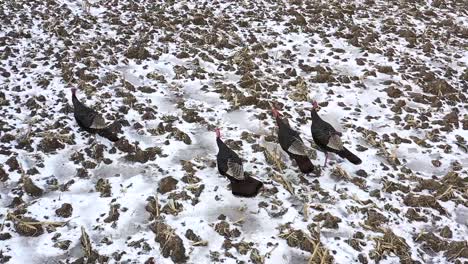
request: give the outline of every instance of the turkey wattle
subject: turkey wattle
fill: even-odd
[[[307,155],[305,146],[298,132],[292,129],[286,119],[280,119],[280,113],[274,108],[272,108],[272,111],[277,123],[279,129],[278,132],[278,137],[279,143],[283,150],[288,153],[289,157],[295,160],[301,172],[306,173],[310,173],[314,171],[314,166],[311,161]]]
[[[226,176],[230,181],[233,195],[244,197],[253,197],[257,195],[263,185],[263,183],[251,177],[245,175],[243,169],[242,162],[238,155],[225,144],[221,139],[220,129],[216,129],[216,139],[217,145],[219,150],[217,156],[217,163],[218,169],[221,175]]]
[[[76,90],[74,87],[72,90],[72,100],[74,108],[74,115],[75,119],[80,127],[87,131],[91,133],[96,133],[103,137],[104,137],[114,142],[119,140],[119,139],[116,133],[111,131],[111,130],[107,125],[103,117],[94,110],[81,103],[76,96]]]
[[[318,105],[316,101],[313,101],[313,106],[311,111],[312,119],[311,131],[314,142],[318,145],[321,150],[325,152],[326,157],[324,166],[326,166],[328,158],[328,152],[332,152],[337,154],[341,157],[347,159],[354,164],[359,164],[362,162],[361,159],[344,147],[340,137],[342,134],[334,129],[332,125],[325,121],[320,118],[317,113]]]

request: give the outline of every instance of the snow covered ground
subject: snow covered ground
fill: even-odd
[[[468,259],[468,103],[468,6],[462,1],[298,1],[137,1],[123,0],[101,1],[6,1],[0,5],[0,190],[0,263],[316,263],[466,263]],[[264,182],[265,188],[258,197],[250,199],[234,197],[228,187],[228,180],[217,174],[214,127],[220,127],[225,140],[244,160],[244,170]],[[310,108],[312,98],[320,102],[320,116],[341,131],[346,145],[364,161],[359,167],[332,155],[329,165],[323,168],[324,154],[317,151],[310,134]],[[279,149],[269,104],[275,104],[301,134],[318,169],[316,175],[303,175]],[[79,129],[73,117],[70,88],[77,87],[79,99],[98,110],[121,131],[121,140],[113,143],[101,137],[96,138]]]

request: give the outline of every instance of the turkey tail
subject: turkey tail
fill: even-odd
[[[231,182],[231,186],[233,195],[243,197],[256,197],[260,190],[263,185],[263,183],[251,177],[246,177],[245,180],[240,181],[235,179],[231,177],[227,177],[229,178]]]
[[[118,137],[116,132],[112,131],[109,127],[102,129],[97,132],[99,135],[113,142],[115,142],[119,140],[119,137]]]
[[[301,156],[292,154],[291,156],[296,162],[301,172],[306,174],[311,173],[313,172],[314,168],[314,166],[311,161],[307,156]]]
[[[343,150],[337,153],[340,157],[345,158],[351,162],[352,163],[357,165],[362,163],[361,159],[357,156],[348,150],[349,149],[344,148]]]

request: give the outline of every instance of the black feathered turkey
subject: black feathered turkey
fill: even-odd
[[[341,157],[347,159],[354,164],[359,164],[362,162],[361,159],[344,147],[340,137],[342,134],[334,129],[332,125],[325,121],[320,118],[317,112],[318,106],[317,102],[313,100],[313,106],[311,111],[312,119],[311,131],[314,142],[318,145],[321,150],[325,152],[326,157],[324,166],[326,166],[328,158],[328,152],[332,152],[337,154]]]
[[[217,145],[219,150],[217,156],[217,162],[218,170],[221,175],[225,176],[229,179],[231,183],[232,193],[237,196],[246,197],[253,197],[257,195],[263,185],[263,183],[251,177],[245,175],[243,168],[242,161],[237,154],[226,145],[221,139],[220,129],[216,129],[216,139]]]
[[[103,117],[98,113],[94,110],[88,107],[81,102],[79,100],[76,96],[76,90],[74,87],[72,90],[72,100],[74,108],[74,115],[75,119],[80,127],[87,131],[91,133],[96,133],[103,137],[104,137],[114,142],[119,140],[117,134],[110,129],[107,125]]]
[[[311,161],[307,155],[306,148],[301,138],[299,133],[291,128],[287,120],[288,119],[280,119],[280,113],[274,108],[271,109],[275,118],[278,126],[278,139],[279,143],[282,148],[291,158],[295,160],[301,172],[306,173],[310,173],[314,171],[314,166]]]

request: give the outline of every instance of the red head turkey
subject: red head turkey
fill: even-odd
[[[273,116],[275,117],[278,128],[278,140],[281,147],[290,157],[290,158],[295,160],[301,172],[306,173],[310,173],[314,171],[314,166],[311,161],[307,155],[305,146],[301,138],[299,133],[291,128],[287,120],[280,117],[280,114],[276,108],[272,108]]]
[[[216,139],[217,145],[219,150],[217,156],[217,162],[218,170],[220,174],[227,177],[230,181],[233,195],[244,197],[253,197],[257,195],[263,185],[263,183],[251,177],[245,175],[243,170],[242,161],[237,154],[226,145],[221,139],[221,134],[219,129],[217,127],[216,132]]]
[[[103,137],[104,137],[114,142],[119,140],[117,134],[110,129],[107,125],[103,117],[98,113],[94,110],[88,107],[81,102],[79,100],[76,95],[76,88],[71,89],[72,93],[72,100],[74,108],[74,115],[75,119],[80,127],[88,132],[92,133],[96,133]]]
[[[354,164],[359,164],[362,162],[361,159],[344,147],[340,137],[342,134],[334,129],[332,125],[325,121],[320,118],[317,112],[318,110],[318,105],[316,101],[312,101],[313,106],[311,110],[312,122],[311,129],[311,133],[314,141],[321,150],[325,152],[326,157],[324,166],[326,166],[328,158],[328,152],[332,152],[337,154],[341,157],[347,159]]]

